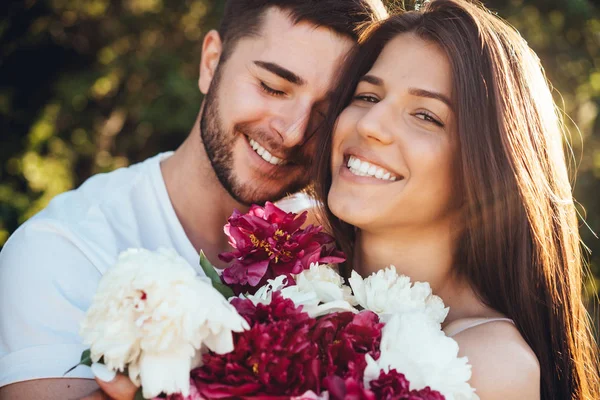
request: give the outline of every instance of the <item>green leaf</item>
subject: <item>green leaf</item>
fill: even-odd
[[[213,283],[217,283],[222,284],[222,282],[215,268],[205,255],[203,251],[201,249],[200,254],[200,265],[207,277],[209,277]]]
[[[212,284],[214,288],[218,291],[227,299],[231,298],[229,297],[234,297],[234,293],[231,288],[224,284],[223,283],[219,283],[213,282]]]
[[[89,348],[82,353],[80,360],[80,362],[68,370],[63,374],[63,376],[74,370],[77,367],[81,365],[85,365],[89,367],[91,366],[93,362],[91,358],[91,352]]]
[[[135,395],[134,400],[145,400],[143,394],[141,386],[137,391]]]
[[[81,356],[80,363],[82,365],[91,366],[93,362],[91,358],[91,351],[92,350],[88,349],[84,351]]]
[[[206,275],[211,281],[214,288],[218,291],[227,299],[234,296],[232,289],[222,282],[220,277],[215,268],[205,255],[201,249],[200,254],[200,265],[202,269]]]

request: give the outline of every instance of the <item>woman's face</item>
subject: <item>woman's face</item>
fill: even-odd
[[[454,130],[455,122],[453,114],[451,68],[445,53],[435,44],[423,40],[412,34],[401,34],[388,43],[371,69],[360,81],[350,104],[340,115],[333,137],[332,150],[332,185],[328,198],[329,207],[337,217],[362,229],[371,230],[394,230],[400,227],[426,227],[443,221],[460,193],[451,190],[459,185],[454,181],[452,168],[456,149]]]

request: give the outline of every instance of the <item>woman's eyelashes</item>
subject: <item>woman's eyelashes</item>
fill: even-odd
[[[426,111],[420,111],[413,114],[415,117],[420,119],[424,121],[432,123],[442,128],[444,127],[444,124],[439,120],[431,113]]]
[[[373,95],[365,94],[357,94],[359,95],[355,95],[353,99],[355,100],[362,101],[370,103],[375,103],[379,102],[379,98]]]
[[[286,95],[286,93],[282,91],[274,89],[269,86],[262,81],[260,81],[260,85],[262,90],[266,93],[272,96],[277,97],[282,97]]]
[[[441,128],[444,128],[444,123],[439,119],[432,113],[428,111],[419,111],[412,114],[415,117],[425,122],[433,124]],[[381,100],[377,96],[370,94],[358,94],[353,97],[354,102],[355,101],[370,103],[375,104]]]

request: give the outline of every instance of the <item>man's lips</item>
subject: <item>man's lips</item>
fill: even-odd
[[[248,138],[248,141],[252,149],[264,160],[269,163],[273,165],[280,165],[287,164],[286,160],[280,157],[278,157],[272,154],[263,146],[254,139]]]

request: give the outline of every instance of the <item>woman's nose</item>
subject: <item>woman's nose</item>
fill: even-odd
[[[383,144],[389,144],[393,142],[393,133],[387,128],[389,125],[389,116],[388,114],[390,111],[387,104],[386,106],[383,101],[376,104],[372,107],[364,114],[361,117],[357,122],[357,132],[366,139],[374,140]]]

